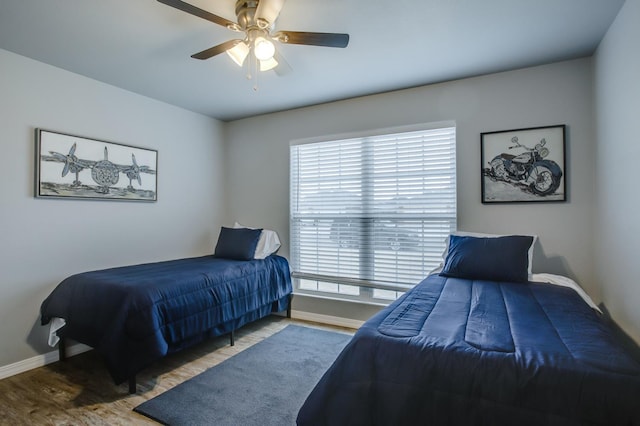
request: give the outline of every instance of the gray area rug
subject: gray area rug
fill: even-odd
[[[299,410],[309,393],[351,338],[346,334],[293,325],[290,325],[275,334],[191,379],[138,406],[133,410],[161,423],[174,426],[183,425],[294,425]]]

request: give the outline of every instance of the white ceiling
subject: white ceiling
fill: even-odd
[[[204,61],[189,58],[192,54],[235,37],[238,33],[152,0],[0,0],[0,48],[159,100],[226,121],[259,114],[354,97],[591,55],[623,4],[622,0],[287,0],[275,27],[282,30],[350,33],[350,43],[346,49],[277,44],[293,71],[285,76],[278,76],[272,71],[259,74],[257,91],[253,90],[254,81],[246,80],[246,73],[223,54]],[[235,0],[186,0],[196,6],[233,21]]]

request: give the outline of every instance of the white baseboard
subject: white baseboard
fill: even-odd
[[[2,379],[28,371],[32,369],[38,368],[57,361],[59,360],[59,352],[56,350],[11,364],[4,366],[0,366],[0,379]],[[90,350],[93,348],[79,343],[70,346],[66,348],[66,356],[71,357]]]
[[[360,328],[364,323],[364,321],[346,318],[332,316],[320,314],[301,311],[292,310],[291,314],[293,319],[298,319],[302,320],[315,322],[349,328],[356,329]]]

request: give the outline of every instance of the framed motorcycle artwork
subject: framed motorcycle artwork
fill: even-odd
[[[566,201],[565,150],[565,125],[550,126],[481,133],[481,165],[482,203],[541,202],[555,202]]]

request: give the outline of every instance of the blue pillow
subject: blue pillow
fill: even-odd
[[[220,233],[214,253],[214,257],[237,260],[252,260],[262,231],[262,229],[234,228],[230,228],[222,227]]]
[[[448,277],[453,277],[477,280],[517,282],[528,282],[528,251],[533,242],[533,236],[509,236],[493,238],[482,238],[451,235],[450,239],[449,248],[441,275]]]

